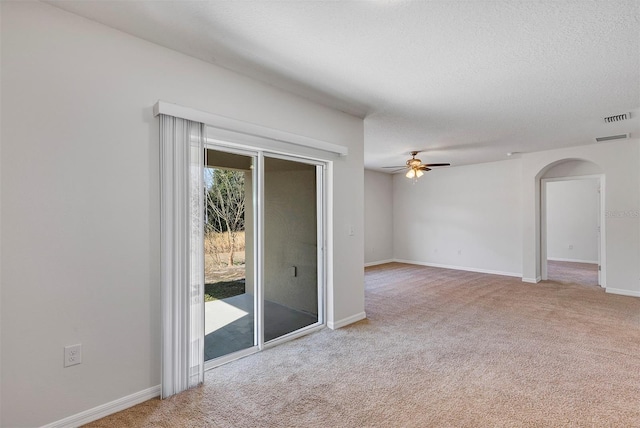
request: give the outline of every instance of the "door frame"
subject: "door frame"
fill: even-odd
[[[270,150],[207,137],[203,148],[248,156],[256,157],[256,167],[252,176],[252,194],[254,215],[253,222],[254,232],[253,236],[254,290],[254,346],[213,359],[205,361],[205,371],[285,342],[311,333],[326,327],[327,312],[327,276],[328,262],[327,255],[328,179],[327,171],[330,161],[289,152]],[[317,259],[318,322],[266,342],[264,340],[264,190],[264,161],[265,157],[273,158],[309,164],[316,166],[316,206]]]
[[[318,321],[315,323],[266,342],[262,341],[260,349],[267,349],[287,341],[297,338],[326,327],[327,287],[326,281],[327,269],[326,243],[327,231],[326,223],[327,213],[327,191],[326,180],[327,162],[312,158],[264,150],[261,154],[262,164],[260,168],[261,174],[255,174],[261,176],[262,181],[261,196],[262,194],[261,205],[264,208],[264,161],[265,157],[308,164],[316,166],[316,210],[317,274],[318,312]],[[261,250],[261,262],[263,262],[264,246],[264,238],[260,244]],[[264,340],[264,319],[262,319],[261,335]],[[259,219],[264,222],[264,214]],[[264,231],[264,223],[259,230]],[[260,302],[264,306],[264,298]],[[264,269],[263,263],[260,269]],[[260,290],[264,293],[264,287]],[[260,280],[264,278],[263,273]]]
[[[540,178],[540,252],[541,280],[548,280],[547,245],[547,183],[551,182],[596,179],[598,180],[599,195],[598,202],[598,225],[599,231],[597,240],[598,258],[598,284],[606,290],[606,235],[605,231],[606,227],[605,210],[605,174],[593,174],[591,175],[572,176],[553,178]]]
[[[260,298],[256,272],[257,266],[257,257],[258,251],[254,241],[253,250],[253,273],[254,279],[253,288],[254,300],[253,304],[254,308],[254,337],[253,346],[212,359],[204,361],[204,370],[206,371],[235,360],[255,353],[260,350],[259,334],[256,320],[262,310],[258,303]],[[255,158],[256,165],[259,160],[259,154],[256,150],[242,148],[238,146],[229,147],[205,142],[204,147],[205,152],[208,149]],[[257,204],[256,191],[258,180],[257,173],[252,173],[252,194],[253,222],[254,240],[257,233],[258,223],[258,212],[259,208]],[[202,305],[206,303],[203,300]]]

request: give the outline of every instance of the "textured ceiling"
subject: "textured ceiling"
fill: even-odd
[[[559,147],[595,143],[595,137],[624,133],[640,136],[640,1],[340,1],[233,1],[57,1],[48,3],[156,43],[261,80],[316,101],[365,118],[365,165],[370,168],[403,164],[410,150],[427,150],[418,157],[428,162],[450,162],[457,165],[504,159],[507,152],[530,152]],[[602,117],[632,111],[632,120],[605,125]]]

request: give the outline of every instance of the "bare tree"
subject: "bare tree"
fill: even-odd
[[[233,266],[234,260],[234,253],[237,248],[237,233],[244,230],[245,202],[244,179],[244,172],[227,169],[212,168],[208,170],[210,175],[207,180],[206,199],[206,231],[225,234],[229,253],[228,266]]]

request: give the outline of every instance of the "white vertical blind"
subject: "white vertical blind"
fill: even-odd
[[[204,124],[165,115],[160,115],[161,221],[161,281],[162,335],[162,397],[165,398],[203,382],[204,374],[203,348],[204,334],[204,288],[202,219],[203,213],[203,160]]]
[[[204,382],[204,154],[205,124],[191,122],[190,143],[190,205],[191,209],[189,214],[191,218],[190,239],[190,301],[188,305],[191,317],[190,324],[190,335],[191,351],[189,363],[190,375],[188,387],[196,386]]]

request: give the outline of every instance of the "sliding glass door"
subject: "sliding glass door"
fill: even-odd
[[[318,190],[320,166],[282,158],[265,157],[264,162],[264,340],[267,342],[319,322],[319,279],[318,270],[319,252],[318,239],[319,233]]]
[[[205,194],[204,239],[205,273],[205,338],[204,345],[205,361],[214,359],[257,346],[255,282],[254,267],[254,242],[255,238],[253,193],[254,168],[256,161],[256,156],[206,149],[204,174]]]
[[[208,368],[261,349],[266,344],[273,344],[305,332],[324,323],[324,205],[323,176],[324,164],[311,160],[215,145],[210,145],[205,151],[205,225],[204,229],[205,277],[205,359]]]

